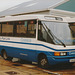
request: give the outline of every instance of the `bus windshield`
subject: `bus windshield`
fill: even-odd
[[[39,37],[40,36],[38,39],[49,43],[56,44],[60,44],[61,45],[62,43],[63,46],[68,45],[75,45],[75,23],[71,23],[67,24],[69,23],[54,22],[44,21],[40,21],[39,23],[39,32],[40,30],[42,31],[37,33],[39,33]],[[40,33],[41,33],[41,37],[40,34]]]

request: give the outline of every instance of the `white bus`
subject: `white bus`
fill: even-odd
[[[40,67],[45,68],[49,66],[49,65],[53,65],[63,63],[75,63],[75,20],[74,18],[72,22],[72,18],[61,17],[53,16],[37,15],[22,15],[20,16],[12,16],[4,17],[0,18],[0,53],[2,57],[6,60],[11,60],[13,57],[23,59],[21,60],[25,60],[33,62],[37,62]]]

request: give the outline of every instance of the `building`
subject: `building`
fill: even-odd
[[[14,7],[10,8],[9,9],[5,10],[4,11],[0,12],[0,16],[9,16],[12,15],[12,16],[15,16],[15,15],[24,15],[24,14],[46,14],[46,15],[56,15],[56,16],[70,16],[70,17],[75,17],[75,12],[72,11],[64,10],[64,9],[62,9],[64,4],[65,4],[65,7],[66,7],[66,4],[68,4],[70,2],[75,0],[32,0],[28,2],[24,2],[25,3],[19,4],[20,5],[14,6]],[[62,7],[60,8],[60,7]],[[68,9],[66,8],[66,9]],[[69,4],[70,5],[70,4]],[[70,9],[71,9],[71,8]]]

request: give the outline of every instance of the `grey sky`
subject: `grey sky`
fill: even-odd
[[[24,2],[31,1],[29,0],[0,0],[0,11],[2,11],[14,6]]]

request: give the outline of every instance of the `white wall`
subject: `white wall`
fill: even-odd
[[[61,10],[54,9],[50,9],[50,14],[52,15],[61,16],[74,17],[75,17],[75,13],[73,12]]]

